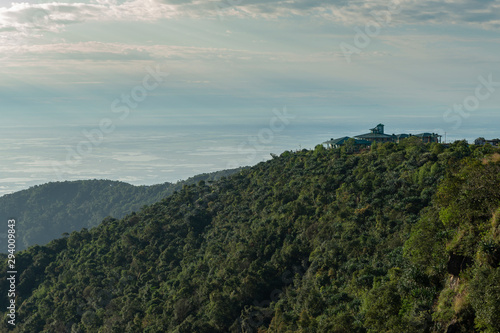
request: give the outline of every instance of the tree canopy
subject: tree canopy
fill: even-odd
[[[498,332],[500,303],[500,165],[493,152],[459,142],[448,147],[438,144],[422,144],[408,141],[398,145],[390,143],[362,152],[322,148],[290,152],[212,183],[201,182],[186,186],[167,198],[120,219],[108,218],[95,228],[72,232],[68,237],[57,239],[44,246],[35,246],[16,254],[20,271],[17,302],[19,320],[13,332],[281,332]],[[0,272],[0,309],[5,309],[7,284],[5,272]]]

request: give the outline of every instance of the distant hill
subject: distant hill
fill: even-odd
[[[270,160],[211,184],[201,181],[121,219],[107,218],[95,228],[73,232],[68,236],[16,253],[16,327],[7,325],[8,292],[10,285],[6,268],[0,271],[0,332],[38,332],[237,333],[500,333],[500,161],[491,147],[469,146],[465,140],[446,146],[436,143],[426,145],[410,138],[399,144],[389,143],[373,146],[370,151],[353,152],[347,147],[327,150],[321,146],[312,151],[286,152]]]
[[[97,226],[107,216],[121,218],[130,213],[139,210],[142,206],[152,204],[181,189],[186,185],[196,184],[200,181],[214,181],[240,171],[242,169],[233,169],[197,175],[184,181],[148,186],[134,186],[124,182],[105,180],[90,180],[54,182],[32,187],[28,189],[0,197],[0,221],[5,221],[14,216],[17,220],[17,250],[22,250],[34,244],[43,245],[65,233]],[[6,253],[6,233],[0,233],[0,253]]]

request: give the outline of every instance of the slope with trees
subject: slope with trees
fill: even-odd
[[[286,152],[271,160],[211,184],[200,181],[159,202],[121,219],[108,218],[96,228],[85,230],[17,254],[20,271],[17,302],[18,323],[13,331],[20,332],[352,332],[498,332],[500,303],[499,243],[500,165],[491,147],[471,147],[465,142],[457,142],[447,148],[439,144],[425,145],[409,138],[398,145],[391,143],[376,146],[371,151],[354,153],[341,149],[327,150],[320,146],[313,151]],[[4,272],[0,272],[0,309],[5,309],[7,281]]]
[[[88,180],[56,182],[35,186],[28,189],[0,197],[0,221],[6,221],[14,216],[17,220],[17,231],[20,236],[17,240],[17,249],[22,250],[34,244],[43,245],[54,239],[59,238],[62,234],[96,226],[107,216],[120,218],[147,205],[154,203],[182,188],[185,184],[194,184],[201,180],[208,181],[213,181],[229,175],[241,169],[234,169],[205,174],[201,174],[176,183],[167,183],[149,186],[134,186],[124,182],[105,180]],[[0,240],[0,252],[6,253],[6,234],[2,233]]]

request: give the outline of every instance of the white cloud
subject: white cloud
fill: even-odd
[[[6,72],[10,66],[15,66],[9,73],[14,74],[19,73],[17,67],[33,66],[37,67],[43,65],[46,61],[49,65],[55,60],[59,61],[59,71],[62,71],[63,65],[68,62],[71,71],[74,61],[80,62],[86,60],[105,63],[107,67],[98,70],[110,69],[110,60],[117,64],[121,62],[138,61],[158,62],[166,60],[177,61],[209,61],[227,64],[229,62],[245,63],[258,62],[280,63],[312,61],[316,62],[332,59],[330,54],[311,54],[307,61],[303,56],[290,52],[275,52],[243,50],[224,48],[163,45],[147,45],[116,43],[106,43],[94,41],[89,42],[32,44],[20,45],[0,45],[0,53],[3,57],[4,68],[0,72]],[[211,80],[184,80],[184,83],[200,85],[212,84]],[[79,83],[95,82],[92,80],[83,80]]]
[[[112,159],[117,161],[124,162],[147,162],[154,161],[159,159],[159,157],[151,155],[139,153],[131,152],[127,152],[129,153],[117,153],[113,155]]]
[[[101,1],[94,3],[69,3],[55,2],[35,4],[25,3],[12,3],[10,7],[0,7],[0,34],[15,33],[29,36],[36,35],[47,31],[56,32],[62,30],[66,25],[91,21],[153,21],[162,18],[169,18],[178,15],[176,6],[160,3],[153,0],[134,0],[121,3],[117,3],[113,1]]]
[[[12,34],[28,36],[36,36],[48,31],[56,32],[71,24],[96,21],[119,21],[126,22],[149,21],[182,17],[213,18],[230,16],[272,19],[282,17],[305,16],[319,17],[348,25],[361,24],[374,20],[373,13],[378,12],[392,24],[463,24],[481,26],[487,28],[500,28],[500,0],[479,1],[469,0],[450,0],[446,1],[426,0],[393,0],[388,2],[383,0],[362,1],[350,0],[273,0],[269,1],[259,0],[241,0],[237,1],[221,0],[180,1],[176,0],[140,0],[122,1],[98,0],[90,3],[52,2],[35,4],[29,3],[13,3],[9,6],[0,7],[0,39],[4,45]]]

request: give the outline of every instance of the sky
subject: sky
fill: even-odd
[[[328,139],[364,133],[379,123],[385,123],[387,133],[437,132],[449,140],[500,137],[500,34],[500,1],[448,0],[444,1],[418,0],[284,0],[174,0],[0,1],[0,195],[51,181],[83,179],[110,179],[148,185],[183,179],[196,174],[257,163],[287,150],[310,149]]]

